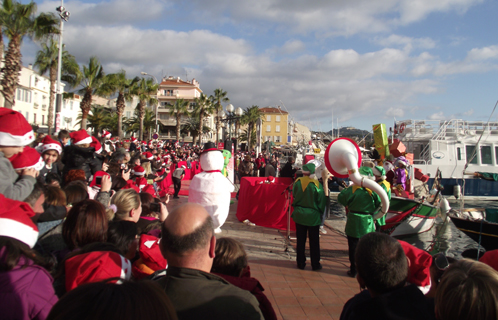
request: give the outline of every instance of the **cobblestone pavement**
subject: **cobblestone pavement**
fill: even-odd
[[[295,234],[291,232],[291,239],[288,246],[286,242],[286,232],[258,226],[253,226],[238,221],[236,217],[237,200],[233,199],[228,219],[222,227],[222,232],[216,237],[232,237],[242,242],[248,253],[252,276],[258,279],[265,289],[265,293],[271,302],[279,319],[338,319],[345,302],[355,294],[360,292],[356,279],[351,278],[346,275],[349,265],[347,250],[347,241],[342,231],[344,222],[340,219],[330,219],[326,221],[327,234],[321,236],[320,240],[322,271],[311,271],[310,262],[304,271],[296,268],[295,241]],[[171,211],[175,207],[187,202],[187,197],[181,195],[179,199],[171,199],[167,208]]]

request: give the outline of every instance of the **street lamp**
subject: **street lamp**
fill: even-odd
[[[155,121],[156,131],[159,135],[158,118],[158,107],[159,101],[157,105],[156,103]],[[151,75],[146,72],[143,72],[142,70],[141,75],[146,75],[152,77],[155,81],[155,83],[159,83],[158,82],[155,76]]]
[[[231,139],[231,129],[234,122],[236,123],[240,118],[242,116],[243,112],[242,108],[238,107],[236,110],[232,104],[230,104],[226,106],[226,113],[222,110],[219,111],[218,115],[221,119],[221,121],[226,122],[227,122],[229,129],[229,139]]]
[[[63,4],[63,0],[61,0],[61,6],[56,8],[59,13],[60,19],[61,17],[60,23],[59,46],[58,58],[57,81],[56,107],[55,126],[55,132],[58,132],[60,128],[60,122],[62,103],[61,80],[62,51],[63,41],[63,27],[64,21],[68,21],[70,14],[70,12],[66,10]],[[51,134],[51,132],[48,133]]]

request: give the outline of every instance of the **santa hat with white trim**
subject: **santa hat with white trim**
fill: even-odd
[[[112,278],[119,278],[125,280],[129,280],[131,277],[131,271],[132,267],[130,261],[116,252],[106,251],[95,251],[77,255],[70,258],[65,261],[65,268],[66,272],[65,277],[65,283],[66,291],[69,291],[83,284],[98,282]]]
[[[45,163],[37,150],[28,146],[25,146],[22,152],[14,155],[9,159],[15,171],[16,170],[21,170],[25,169],[32,168],[38,171],[42,169]]]
[[[93,136],[91,136],[92,142],[91,141],[90,146],[95,148],[95,152],[98,154],[100,154],[103,150],[102,146],[99,140]]]
[[[45,136],[41,143],[42,144],[35,148],[41,154],[42,154],[47,151],[51,150],[55,150],[59,155],[62,153],[62,149],[61,144],[53,139],[48,135],[46,136]]]
[[[137,138],[133,137],[131,137],[131,142],[136,143],[137,142]]]
[[[24,243],[31,248],[33,248],[37,241],[38,237],[38,229],[31,219],[35,214],[32,208],[27,203],[6,198],[0,193],[0,236],[3,236],[15,239]]]
[[[111,139],[112,134],[109,132],[105,130],[103,130],[102,136],[109,139],[110,137]]]
[[[408,243],[402,240],[398,240],[402,247],[404,251],[406,256],[410,261],[409,266],[409,272],[407,282],[414,284],[425,294],[430,290],[431,284],[430,267],[432,263],[432,256],[427,252],[423,250],[419,249]]]
[[[92,143],[92,139],[85,129],[81,129],[81,130],[73,132],[70,133],[70,136],[73,140],[74,145],[88,144]]]
[[[0,146],[12,146],[16,147],[25,146],[29,144],[34,141],[35,137],[34,133],[31,126],[26,120],[24,116],[20,113],[11,109],[0,107]]]
[[[382,178],[380,179],[382,180],[386,180],[386,170],[381,166],[376,166],[372,168],[372,173],[373,171],[374,176]]]
[[[135,166],[133,169],[133,174],[139,176],[143,176],[145,173],[145,169],[141,166]]]
[[[153,160],[154,159],[154,155],[150,152],[145,152],[144,154],[145,158],[149,160]]]

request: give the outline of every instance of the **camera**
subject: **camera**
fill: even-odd
[[[96,183],[97,185],[101,185],[102,181],[102,176],[98,177],[96,177]]]
[[[161,211],[161,207],[160,203],[151,203],[149,207],[150,210],[154,212],[159,212]]]

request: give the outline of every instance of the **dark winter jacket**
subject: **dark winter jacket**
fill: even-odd
[[[71,145],[64,148],[62,163],[64,164],[63,175],[67,174],[71,170],[78,169],[84,171],[87,180],[96,172],[102,169],[102,163],[95,157],[95,151],[94,147],[82,148],[75,145]]]

